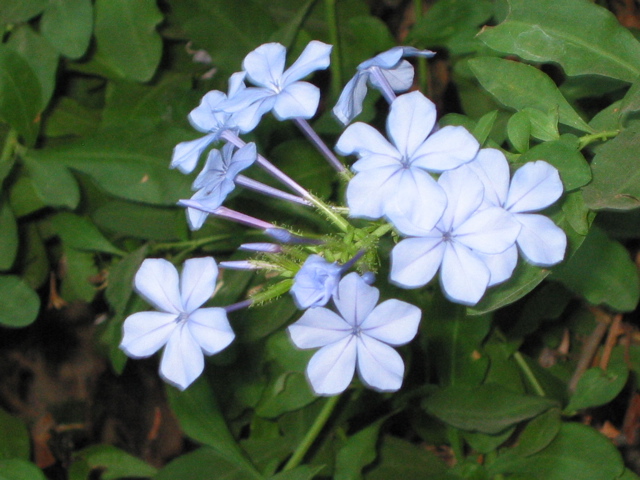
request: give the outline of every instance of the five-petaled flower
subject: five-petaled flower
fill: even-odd
[[[204,168],[193,183],[193,189],[198,191],[190,198],[212,210],[220,207],[227,196],[235,187],[235,179],[240,172],[253,164],[257,157],[256,145],[252,143],[247,144],[234,153],[235,146],[227,142],[221,150],[215,149],[210,152]],[[209,213],[192,208],[187,208],[187,217],[192,231],[201,228]]]
[[[442,217],[433,228],[408,220],[396,225],[400,232],[410,237],[399,242],[391,252],[391,267],[390,280],[404,288],[417,288],[429,282],[440,268],[440,282],[446,296],[454,302],[475,306],[490,284],[492,271],[484,261],[483,255],[499,254],[513,246],[520,229],[520,224],[504,209],[497,207],[482,208],[484,188],[480,180],[470,169],[463,168],[443,173],[438,181],[448,197],[448,204]]]
[[[307,368],[307,376],[315,393],[321,395],[335,395],[344,391],[349,385],[356,369],[361,380],[369,387],[381,391],[397,391],[403,382],[404,366],[402,358],[392,347],[408,343],[415,337],[421,316],[420,308],[395,299],[388,300],[376,306],[379,298],[379,291],[365,282],[357,273],[353,272],[345,276],[339,283],[338,294],[332,299],[341,315],[323,307],[309,308],[298,321],[288,327],[288,331],[294,344],[301,349],[322,347],[312,356]]]
[[[477,140],[464,127],[448,126],[432,133],[436,119],[436,106],[419,92],[413,92],[398,97],[392,104],[387,120],[387,132],[392,142],[387,141],[379,132],[369,125],[359,122],[350,125],[337,141],[336,150],[343,155],[355,153],[360,157],[351,167],[356,173],[347,186],[347,202],[352,216],[375,219],[385,216],[393,223],[408,217],[419,219],[421,225],[432,228],[440,218],[447,204],[446,194],[428,172],[441,172],[455,168],[474,159],[479,147]]]
[[[124,334],[120,347],[131,358],[149,357],[165,345],[160,367],[160,374],[167,381],[184,391],[201,373],[204,367],[203,351],[207,356],[218,353],[229,345],[235,336],[227,319],[226,311],[220,307],[200,308],[213,294],[218,272],[217,266],[212,256],[187,260],[180,275],[171,263],[163,259],[145,259],[135,277],[134,285],[137,292],[159,311],[148,311],[131,314],[124,322]]]
[[[334,115],[345,125],[351,122],[351,120],[361,113],[363,106],[363,102],[367,92],[367,81],[384,93],[388,87],[391,91],[386,94],[391,97],[397,92],[407,91],[413,85],[414,70],[411,64],[402,57],[419,56],[430,58],[436,53],[428,50],[420,50],[413,47],[396,46],[358,65],[356,73],[345,86],[333,110]]]
[[[318,41],[311,41],[293,64],[285,71],[286,48],[277,42],[264,44],[248,54],[243,61],[243,68],[248,78],[256,87],[248,87],[232,97],[223,106],[225,112],[234,113],[234,120],[243,133],[253,130],[263,115],[272,110],[279,120],[295,118],[311,118],[316,112],[321,94],[317,87],[300,79],[317,70],[326,69],[329,65],[332,46]]]

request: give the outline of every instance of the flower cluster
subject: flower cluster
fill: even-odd
[[[433,52],[398,46],[359,65],[356,76],[349,81],[332,112],[346,126],[361,111],[368,84],[381,91],[390,106],[385,135],[370,125],[358,121],[345,128],[334,149],[343,156],[357,155],[349,176],[342,161],[322,141],[306,120],[316,115],[321,90],[302,79],[315,71],[328,68],[331,46],[312,40],[291,67],[285,69],[286,49],[278,43],[263,44],[244,58],[243,70],[231,76],[228,94],[217,91],[207,93],[188,119],[205,137],[176,145],[171,166],[185,173],[193,172],[207,147],[222,140],[224,146],[210,150],[204,168],[193,183],[194,197],[178,202],[186,208],[190,228],[199,229],[210,214],[256,228],[275,241],[244,244],[239,248],[260,257],[222,262],[224,268],[268,270],[281,282],[241,303],[223,308],[200,308],[213,294],[218,268],[213,258],[187,260],[180,278],[171,263],[157,258],[144,261],[135,279],[135,288],[158,312],[137,312],[126,319],[121,347],[130,357],[147,357],[166,345],[160,368],[163,378],[184,389],[203,371],[203,352],[209,355],[224,349],[234,338],[226,313],[277,297],[288,290],[303,315],[287,328],[291,339],[297,348],[319,348],[308,365],[307,376],[315,394],[335,395],[350,387],[355,371],[366,386],[381,391],[397,391],[403,382],[404,362],[393,347],[408,343],[415,337],[422,314],[419,308],[394,298],[379,303],[380,291],[372,286],[378,259],[390,262],[389,282],[407,289],[424,287],[438,275],[443,293],[453,302],[476,305],[488,288],[510,279],[518,261],[518,252],[533,266],[548,267],[563,260],[567,236],[552,220],[538,212],[553,204],[564,192],[558,171],[544,160],[524,164],[511,175],[510,165],[501,150],[482,147],[463,126],[437,127],[435,105],[418,91],[397,95],[411,88],[414,69],[404,56],[432,57]],[[269,110],[280,120],[292,120],[347,183],[345,208],[324,203],[258,153],[255,143],[246,144],[239,136],[254,129]],[[223,206],[227,196],[237,185],[314,209],[338,231],[324,238],[308,237]],[[293,193],[267,186],[239,173],[256,164]],[[378,251],[379,239],[390,233],[400,238],[390,252]],[[325,307],[332,301],[338,313]]]

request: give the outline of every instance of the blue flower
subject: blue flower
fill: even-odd
[[[201,101],[200,105],[190,112],[189,121],[195,129],[208,135],[195,140],[179,143],[174,149],[170,168],[176,168],[186,175],[194,170],[203,151],[212,143],[218,140],[225,131],[237,129],[231,113],[221,110],[222,105],[229,98],[233,98],[236,94],[245,88],[243,80],[245,76],[245,72],[240,72],[231,76],[229,83],[229,97],[225,93],[215,90],[207,93]]]
[[[343,268],[336,263],[329,263],[322,257],[318,255],[310,255],[297,273],[294,278],[294,283],[290,291],[298,308],[305,309],[312,307],[324,306],[337,292],[339,282]]]
[[[319,89],[311,84],[300,80],[315,71],[327,68],[330,62],[331,46],[318,41],[311,41],[296,61],[285,71],[286,48],[277,42],[264,44],[248,54],[244,59],[243,68],[250,81],[259,87],[249,87],[225,102],[224,109],[228,112],[234,112],[234,120],[243,133],[253,130],[263,115],[272,110],[279,120],[294,118],[311,118],[316,112],[320,97]]]
[[[432,133],[436,119],[436,106],[419,92],[412,92],[398,97],[392,104],[387,120],[387,132],[391,142],[387,141],[379,132],[369,125],[359,122],[350,125],[337,141],[336,150],[343,155],[355,153],[361,158],[351,167],[357,173],[348,185],[346,194],[351,216],[375,219],[386,215],[393,223],[407,217],[420,217],[420,224],[434,226],[442,215],[447,203],[446,195],[428,172],[440,172],[455,168],[474,159],[480,145],[464,127],[448,126]]]
[[[427,284],[440,269],[440,281],[444,294],[454,302],[474,306],[484,294],[491,281],[491,271],[483,259],[483,255],[500,254],[513,246],[520,230],[520,225],[511,214],[498,207],[483,208],[483,184],[470,169],[464,168],[443,173],[438,182],[447,195],[448,203],[442,217],[433,228],[406,220],[395,225],[399,231],[410,237],[399,242],[391,251],[391,281],[405,288],[416,288]]]
[[[193,189],[198,190],[191,198],[207,208],[213,210],[221,206],[226,197],[235,187],[234,180],[239,173],[253,164],[257,157],[256,145],[252,143],[245,145],[234,153],[235,146],[228,143],[223,146],[222,151],[215,149],[210,152],[204,168],[194,182]],[[187,208],[187,216],[191,230],[200,229],[209,214],[194,208]]]
[[[376,306],[379,298],[379,290],[368,285],[356,272],[347,275],[340,281],[334,302],[341,315],[322,307],[308,309],[297,322],[289,326],[288,331],[293,342],[298,348],[305,349],[321,347],[312,357],[307,368],[307,377],[315,393],[321,395],[336,395],[348,388],[356,369],[361,380],[369,387],[381,391],[397,391],[403,382],[404,366],[401,356],[391,347],[406,344],[415,337],[421,316],[420,308],[395,299],[388,300]]]
[[[432,57],[436,54],[428,50],[420,50],[413,47],[406,47],[398,46],[380,54],[358,65],[356,75],[350,79],[343,90],[333,111],[334,115],[345,125],[362,112],[362,105],[367,92],[367,82],[371,83],[374,87],[384,92],[387,86],[394,92],[402,92],[407,90],[412,86],[414,73],[412,65],[401,58],[412,56]],[[387,85],[381,84],[383,81]]]
[[[223,308],[200,308],[214,293],[218,269],[212,257],[186,260],[180,278],[175,267],[165,259],[145,259],[135,277],[134,285],[137,292],[158,311],[139,312],[127,317],[123,325],[124,335],[120,347],[129,356],[135,358],[149,357],[165,345],[160,367],[160,374],[167,381],[184,391],[202,372],[204,367],[203,351],[207,356],[218,353],[229,345],[235,337]]]
[[[522,226],[517,239],[517,245],[525,259],[533,265],[547,267],[557,264],[564,258],[567,241],[565,232],[546,216],[532,213],[539,211],[551,205],[562,195],[564,188],[557,169],[543,160],[528,163],[517,170],[509,183],[510,176],[508,163],[503,153],[495,149],[481,149],[474,161],[467,164],[478,176],[485,186],[485,201],[492,205],[502,207],[511,214]],[[511,257],[517,255],[514,248]]]

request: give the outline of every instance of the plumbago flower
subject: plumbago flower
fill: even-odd
[[[234,119],[243,133],[252,130],[259,122],[262,116],[272,110],[279,120],[295,118],[311,118],[316,112],[320,97],[320,91],[316,86],[300,80],[316,70],[326,69],[329,65],[332,46],[318,41],[311,41],[293,64],[285,71],[286,48],[277,42],[264,44],[248,54],[243,61],[243,69],[250,81],[258,87],[248,87],[224,103],[224,111],[234,113]]]
[[[333,110],[334,115],[345,125],[362,112],[363,102],[367,92],[367,82],[389,96],[394,96],[393,92],[402,92],[408,90],[413,85],[414,70],[412,65],[402,57],[419,56],[430,58],[436,53],[428,50],[421,50],[411,47],[398,46],[382,53],[358,65],[356,74],[348,82],[342,92]],[[387,88],[391,88],[391,92],[386,92]],[[390,102],[394,99],[390,98]]]
[[[298,348],[305,349],[321,347],[312,357],[307,368],[307,376],[315,393],[321,395],[335,395],[344,391],[349,385],[356,369],[361,380],[369,387],[381,391],[396,391],[401,387],[404,373],[404,366],[401,356],[391,347],[406,344],[415,337],[421,317],[420,308],[395,299],[388,300],[376,306],[379,298],[379,291],[365,282],[355,271],[345,276],[338,285],[338,295],[333,298],[340,315],[322,307],[308,309],[298,321],[287,328],[293,342]]]
[[[194,170],[203,151],[212,143],[218,140],[224,132],[229,130],[236,131],[237,127],[230,113],[220,110],[223,103],[245,88],[244,82],[245,72],[239,72],[231,76],[229,82],[229,92],[228,97],[225,93],[215,90],[207,93],[201,101],[200,105],[191,111],[188,118],[192,126],[197,130],[208,135],[195,140],[179,143],[174,149],[170,168],[176,168],[186,175]]]
[[[324,306],[338,291],[338,285],[343,269],[344,268],[336,263],[329,263],[322,257],[318,255],[310,255],[296,274],[294,278],[294,283],[290,291],[298,308],[305,309],[312,307]]]
[[[474,158],[479,148],[477,140],[463,127],[447,126],[433,133],[436,119],[436,106],[419,92],[412,92],[398,97],[392,104],[387,120],[387,132],[391,142],[387,141],[379,132],[369,125],[359,122],[350,125],[337,141],[336,150],[343,155],[355,153],[361,158],[351,167],[357,173],[348,185],[346,194],[351,216],[375,219],[385,216],[393,223],[412,216],[425,228],[432,228],[440,218],[447,204],[446,194],[428,172],[441,172],[456,168]]]
[[[253,164],[257,157],[256,145],[252,142],[234,152],[235,146],[229,142],[223,146],[222,151],[215,149],[210,152],[204,168],[193,183],[193,189],[198,191],[191,198],[191,199],[212,210],[220,207],[227,196],[235,187],[235,179],[240,172]],[[201,228],[208,215],[206,212],[193,208],[187,208],[187,217],[192,231]]]
[[[564,188],[557,169],[543,160],[528,163],[517,170],[510,181],[510,173],[508,163],[503,153],[495,149],[482,149],[474,161],[467,166],[474,171],[483,183],[485,191],[485,203],[504,208],[520,223],[521,229],[516,242],[519,249],[527,261],[536,266],[547,267],[557,264],[564,258],[567,242],[566,234],[546,216],[533,213],[552,205],[562,195]],[[496,261],[515,263],[513,259],[517,259],[517,252],[515,246]]]
[[[448,204],[441,219],[431,228],[418,222],[404,221],[395,225],[400,232],[410,237],[399,242],[391,251],[391,281],[405,288],[416,288],[427,284],[440,269],[440,282],[446,296],[452,301],[468,305],[475,305],[484,294],[491,281],[491,271],[482,256],[500,254],[513,246],[520,231],[520,225],[509,212],[497,207],[483,208],[484,189],[482,183],[470,169],[465,168],[444,172],[438,182],[448,197]]]
[[[120,347],[131,358],[149,357],[165,345],[160,367],[160,376],[183,391],[200,375],[204,367],[203,351],[207,356],[218,353],[229,345],[235,337],[223,308],[200,308],[214,293],[218,269],[212,257],[186,260],[180,278],[176,269],[169,261],[162,259],[145,259],[135,277],[134,286],[137,292],[159,311],[138,312],[126,318],[123,326],[124,334]]]

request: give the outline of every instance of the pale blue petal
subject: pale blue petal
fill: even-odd
[[[352,327],[342,318],[332,311],[322,307],[307,309],[300,319],[288,327],[288,332],[292,341],[298,348],[305,349],[321,347],[337,342],[349,336],[352,336]]]
[[[393,283],[405,288],[417,288],[425,285],[433,278],[441,264],[445,248],[441,235],[440,237],[424,237],[404,239],[395,246],[391,253],[391,268],[390,279]]]
[[[337,152],[343,155],[357,154],[363,157],[372,154],[382,155],[400,159],[401,156],[395,147],[386,140],[383,135],[374,128],[362,122],[356,122],[348,127],[339,138],[335,148]]]
[[[502,207],[506,202],[510,181],[510,172],[508,163],[504,155],[500,150],[490,148],[480,149],[473,161],[465,165],[471,168],[481,181],[484,187],[484,202],[490,205]]]
[[[253,130],[259,123],[263,115],[270,111],[274,106],[276,99],[275,93],[254,103],[247,105],[242,109],[234,113],[232,117],[234,124],[237,126],[241,133],[247,133]]]
[[[475,255],[482,260],[489,269],[491,277],[488,286],[490,287],[508,280],[511,276],[517,264],[518,258],[518,250],[515,244],[503,252],[498,254],[485,254],[475,251]]]
[[[192,312],[198,308],[211,298],[215,289],[218,272],[218,268],[213,257],[204,257],[200,258],[193,258],[185,261],[181,276],[181,291],[183,304],[184,306],[183,311],[188,313]]]
[[[405,344],[411,341],[416,335],[421,317],[421,310],[417,307],[408,303],[395,299],[390,299],[377,306],[365,320],[361,325],[363,334],[388,344],[396,346]]]
[[[413,154],[425,140],[431,131],[436,121],[436,109],[435,104],[425,97],[420,92],[417,91],[402,95],[396,98],[391,105],[390,112],[387,118],[387,132],[389,137],[398,150],[405,158],[408,161]]]
[[[403,60],[397,67],[389,70],[381,69],[381,73],[387,81],[394,92],[403,92],[409,90],[413,84],[414,68],[409,62]],[[371,76],[370,78],[373,85],[375,82],[375,77]]]
[[[356,161],[351,167],[352,170],[357,173],[384,167],[391,167],[395,170],[401,169],[402,165],[400,161],[400,156],[397,151],[395,157],[382,154],[368,153],[363,157]]]
[[[191,334],[184,321],[174,332],[169,339],[165,348],[160,365],[160,375],[164,379],[181,390],[186,389],[202,372],[204,368],[204,357],[200,347]]]
[[[349,385],[352,379],[355,371],[356,357],[356,341],[354,335],[349,335],[341,340],[323,347],[313,355],[307,367],[307,377],[315,393],[319,395],[335,395],[343,392]]]
[[[282,79],[282,84],[286,86],[303,78],[317,70],[324,70],[330,65],[330,57],[332,46],[316,40],[311,40],[299,57],[284,73]]]
[[[473,215],[455,231],[455,240],[474,250],[487,254],[496,254],[501,253],[514,244],[521,228],[519,224],[510,213],[499,207],[490,207],[486,209],[478,212]]]
[[[393,224],[401,224],[407,219],[414,225],[425,232],[432,229],[441,218],[447,205],[447,197],[444,191],[428,172],[418,169],[401,169],[391,180],[385,192],[384,208],[385,214]]]
[[[245,89],[246,85],[244,84],[244,80],[246,76],[246,72],[242,71],[241,72],[237,72],[231,75],[229,79],[228,98],[232,98],[241,91]]]
[[[284,46],[278,43],[267,43],[260,46],[248,54],[243,61],[243,67],[252,83],[262,87],[267,87],[274,90],[280,85],[282,78],[285,64],[286,54],[286,50]]]
[[[182,312],[182,303],[179,288],[179,277],[176,268],[168,261],[164,259],[145,259],[141,265],[135,276],[134,285],[136,291],[149,303],[157,309],[165,312],[178,314]]]
[[[207,355],[213,355],[225,349],[234,339],[235,335],[228,321],[226,311],[222,308],[214,308],[199,309],[191,313],[187,322],[188,327],[192,336]]]
[[[476,304],[481,298],[485,292],[490,280],[490,271],[486,265],[466,247],[451,241],[448,245],[443,257],[442,266],[440,273],[440,280],[443,292],[451,301],[471,306]]]
[[[189,226],[190,230],[195,231],[200,229],[208,217],[208,213],[201,210],[196,209],[192,208],[187,208],[186,211],[187,219]]]
[[[385,200],[389,198],[386,192],[390,191],[387,184],[395,185],[394,176],[398,171],[397,167],[389,166],[391,167],[378,168],[361,172],[351,179],[347,187],[346,196],[347,201],[350,211],[350,216],[374,219],[381,218],[384,214],[384,210]]]
[[[220,111],[220,106],[228,97],[221,91],[213,90],[204,95],[198,107],[192,110],[188,117],[189,121],[194,128],[204,133],[212,132],[220,128],[225,122],[229,115],[224,112]]]
[[[522,226],[520,233],[517,239],[517,243],[523,255],[529,263],[537,266],[546,267],[554,265],[562,261],[565,255],[567,243],[566,235],[562,229],[555,225],[553,221],[543,215],[529,214],[516,214],[515,217]]]
[[[240,148],[233,156],[227,171],[227,178],[230,180],[234,180],[239,173],[253,164],[257,158],[257,149],[255,143],[251,142]]]
[[[303,309],[314,307],[324,306],[337,291],[341,273],[341,267],[335,263],[329,263],[325,259],[318,255],[310,255],[297,273],[294,278],[294,283],[290,291],[298,308]]]
[[[478,177],[469,169],[459,169],[445,172],[439,178],[438,183],[445,192],[447,199],[447,206],[445,210],[440,223],[444,231],[457,231],[457,228],[467,220],[471,215],[475,213],[482,204],[484,189],[482,184]]]
[[[216,138],[216,134],[210,134],[195,140],[179,143],[174,148],[170,168],[176,168],[181,172],[187,174],[192,172],[195,168],[203,152]]]
[[[339,121],[346,125],[358,115],[362,112],[363,104],[367,91],[367,73],[358,72],[355,76],[351,78],[344,88],[333,110],[334,114]]]
[[[338,310],[347,323],[353,326],[360,325],[373,310],[378,302],[379,296],[379,290],[367,284],[356,272],[352,272],[344,277],[339,284],[338,291],[338,295],[334,298],[334,302]]]
[[[200,189],[213,182],[219,182],[224,172],[224,162],[220,150],[216,149],[212,149],[209,153],[204,167],[193,183],[192,188],[196,190]]]
[[[357,347],[357,365],[359,377],[369,387],[378,391],[396,391],[401,387],[404,373],[404,364],[399,354],[391,347],[377,340],[366,335],[362,335],[358,340]]]
[[[412,166],[426,169],[435,172],[440,172],[456,168],[463,164],[473,160],[479,149],[479,144],[473,135],[467,131],[464,127],[458,126],[447,126],[430,135],[427,139],[413,155],[412,160]]]
[[[259,103],[267,99],[276,95],[278,93],[268,88],[251,87],[249,88],[240,89],[234,96],[227,99],[221,106],[226,112],[235,113],[239,112],[254,104]],[[233,117],[234,121],[237,117],[235,114]]]
[[[563,189],[563,185],[556,168],[544,161],[543,160],[532,162],[527,164],[517,170],[513,177],[505,206],[511,213],[523,213],[537,211],[547,207],[553,203],[562,195]]]
[[[404,52],[402,46],[397,46],[379,54],[372,58],[363,62],[358,65],[358,70],[365,70],[372,67],[379,67],[383,69],[390,69],[397,65],[397,64],[401,59]]]
[[[147,357],[153,354],[165,345],[169,337],[177,326],[176,320],[177,318],[176,314],[152,311],[135,313],[127,317],[123,325],[123,338],[121,342],[120,347],[127,355],[133,358],[140,358]]]
[[[315,115],[318,105],[320,97],[320,92],[318,88],[307,82],[296,82],[289,85],[276,96],[273,108],[274,115],[280,120],[284,120],[298,117],[308,119]]]

